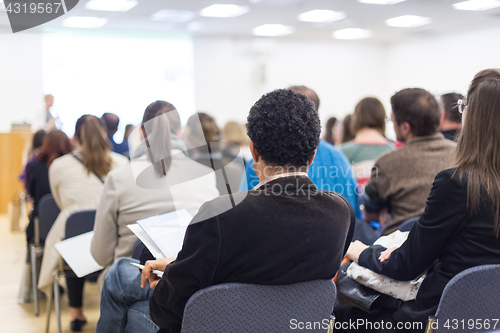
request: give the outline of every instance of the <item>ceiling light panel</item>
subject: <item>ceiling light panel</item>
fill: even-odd
[[[66,27],[79,28],[97,28],[101,27],[107,23],[107,19],[105,18],[89,17],[73,16],[67,18],[63,20],[62,25]]]
[[[392,18],[385,21],[385,22],[387,26],[396,27],[415,27],[422,26],[428,24],[429,24],[433,21],[428,17],[424,17],[413,15],[405,15],[393,18]]]
[[[271,37],[275,37],[288,35],[293,33],[295,30],[294,28],[290,26],[286,26],[279,24],[266,24],[257,27],[252,30],[253,34],[257,36]]]
[[[195,14],[194,12],[185,10],[172,10],[164,9],[156,12],[151,15],[150,18],[152,21],[156,21],[179,22],[186,22],[190,21],[194,18]]]
[[[356,28],[348,28],[344,29],[333,32],[332,36],[337,39],[350,40],[357,40],[369,38],[373,36],[373,32],[371,30]]]
[[[298,15],[298,20],[306,22],[315,22],[322,23],[338,21],[346,18],[347,17],[346,13],[329,10],[312,10]]]
[[[91,0],[85,4],[85,9],[104,11],[110,11],[123,12],[127,11],[131,9],[137,5],[137,0]]]
[[[358,0],[358,2],[368,4],[389,5],[391,5],[405,1],[406,0]]]
[[[200,13],[201,16],[210,17],[229,18],[233,17],[237,17],[246,13],[249,11],[249,8],[245,6],[241,6],[230,4],[215,4],[201,10]]]
[[[453,7],[458,10],[479,11],[489,10],[490,9],[500,7],[500,1],[496,0],[471,0],[462,2],[454,4],[453,3]]]

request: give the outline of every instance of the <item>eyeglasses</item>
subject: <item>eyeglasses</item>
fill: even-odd
[[[458,110],[462,115],[464,111],[467,106],[467,104],[465,100],[461,99],[460,98],[457,102]]]

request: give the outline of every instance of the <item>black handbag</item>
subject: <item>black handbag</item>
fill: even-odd
[[[347,270],[352,262],[349,262],[341,265],[337,278],[337,289],[338,299],[340,303],[355,307],[371,314],[376,314],[388,310],[396,310],[400,308],[403,303],[403,301],[381,293],[375,290],[365,286],[359,283],[347,276]]]

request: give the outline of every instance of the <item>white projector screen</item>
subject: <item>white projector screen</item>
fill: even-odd
[[[82,114],[92,114],[99,117],[105,112],[113,112],[121,118],[119,131],[115,136],[116,142],[121,142],[126,124],[138,125],[148,104],[156,100],[165,100],[175,105],[179,112],[183,123],[195,112],[194,90],[193,49],[191,38],[180,35],[168,39],[154,38],[131,38],[119,35],[71,35],[57,32],[43,35],[43,80],[44,92],[56,96],[51,112],[59,117],[64,131],[69,135],[73,135],[76,121]]]

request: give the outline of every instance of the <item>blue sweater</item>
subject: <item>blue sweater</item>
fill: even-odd
[[[358,194],[357,183],[355,179],[349,162],[343,153],[338,149],[332,145],[324,141],[320,141],[315,158],[308,171],[309,177],[319,190],[327,190],[336,192],[345,196],[349,201],[353,207],[357,218],[361,218],[361,214]],[[259,182],[253,167],[253,159],[247,163],[245,172],[246,176],[241,181],[239,190],[244,191],[253,189]]]

